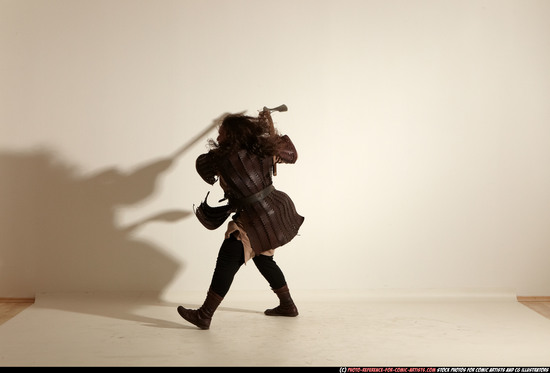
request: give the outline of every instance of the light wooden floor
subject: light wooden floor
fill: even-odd
[[[10,300],[0,301],[0,325],[4,323],[15,316],[22,311],[34,303],[32,300],[27,300],[20,299],[16,300]]]
[[[12,318],[34,303],[34,301],[29,299],[13,299],[5,300],[0,300],[0,325]],[[550,297],[518,297],[519,302],[527,307],[549,319],[550,319]]]
[[[519,302],[533,310],[549,319],[550,319],[550,300],[547,299],[549,298],[544,296],[545,300],[522,300],[521,297],[518,297]]]

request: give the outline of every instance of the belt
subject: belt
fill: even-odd
[[[262,200],[270,194],[275,189],[272,183],[269,186],[265,188],[258,192],[246,197],[239,199],[234,199],[230,200],[230,205],[231,205],[238,208],[242,208],[255,202]]]

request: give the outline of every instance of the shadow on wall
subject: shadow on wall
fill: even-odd
[[[114,219],[117,207],[133,205],[152,195],[162,174],[167,171],[177,158],[215,126],[225,114],[215,120],[200,134],[170,156],[143,165],[130,172],[122,172],[115,168],[107,169],[87,177],[78,176],[75,167],[65,163],[48,150],[21,152],[0,152],[0,297],[33,297],[40,292],[131,291],[159,293],[169,285],[180,268],[179,262],[151,243],[136,239],[130,234],[134,229],[150,222],[174,222],[193,215],[192,211],[175,210],[162,212],[145,218],[127,227],[118,227]]]
[[[178,210],[162,212],[127,227],[116,227],[114,216],[117,207],[132,205],[152,195],[160,175],[172,165],[172,159],[162,159],[143,166],[127,174],[112,168],[84,178],[75,176],[75,169],[64,163],[48,151],[41,150],[27,153],[0,153],[0,174],[2,178],[0,193],[0,284],[1,296],[28,296],[40,292],[92,291],[159,291],[169,284],[180,265],[152,244],[134,239],[131,235],[132,230],[151,221],[164,221],[173,222],[189,216],[191,212]]]

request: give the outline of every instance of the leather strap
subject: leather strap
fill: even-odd
[[[238,208],[242,208],[255,202],[262,200],[271,193],[275,189],[272,183],[269,186],[256,193],[244,198],[234,200],[230,200],[230,205],[234,206]]]

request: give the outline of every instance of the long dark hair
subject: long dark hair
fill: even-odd
[[[271,124],[270,112],[262,111],[258,117],[247,116],[242,114],[231,114],[226,116],[221,123],[218,129],[218,134],[223,134],[223,138],[218,142],[213,139],[208,139],[208,144],[211,150],[218,156],[226,156],[244,149],[261,157],[269,157],[277,154],[280,141],[280,137],[277,130]]]

